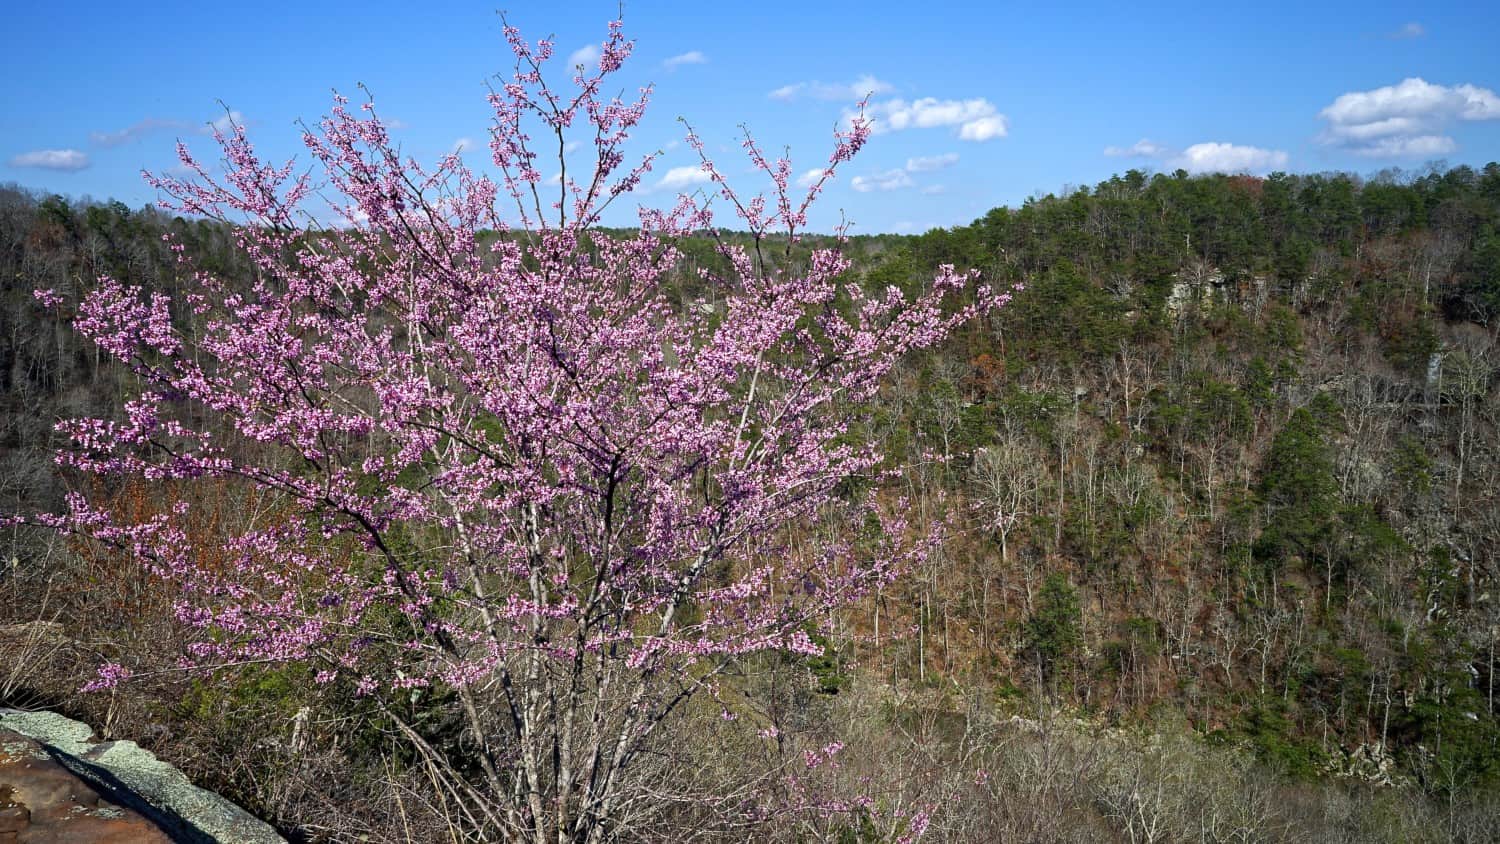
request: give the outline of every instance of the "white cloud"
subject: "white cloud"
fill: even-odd
[[[1500,118],[1500,98],[1493,91],[1468,84],[1449,87],[1430,83],[1416,77],[1405,80],[1399,84],[1366,91],[1342,94],[1319,114],[1336,127],[1365,124],[1394,117],[1424,118],[1439,117],[1479,120]]]
[[[1218,142],[1193,144],[1172,160],[1172,164],[1191,173],[1224,173],[1263,172],[1284,167],[1288,161],[1288,155],[1284,151]]]
[[[243,114],[236,110],[231,110],[210,121],[203,131],[207,134],[218,132],[224,134],[229,134],[233,132],[235,126],[245,126],[245,119]]]
[[[944,100],[928,97],[910,101],[898,98],[873,104],[866,109],[865,116],[871,123],[871,131],[877,134],[914,128],[959,127],[958,135],[962,140],[983,141],[1006,136],[1008,132],[1008,121],[988,99]],[[846,119],[852,117],[852,113],[846,113]]]
[[[1418,135],[1414,136],[1381,138],[1352,150],[1359,155],[1376,158],[1410,157],[1414,158],[1442,156],[1456,151],[1457,145],[1453,138],[1442,135]]]
[[[1285,151],[1221,142],[1206,142],[1194,144],[1179,152],[1163,144],[1144,138],[1129,147],[1106,146],[1103,153],[1109,157],[1152,159],[1162,162],[1169,169],[1182,169],[1192,173],[1260,173],[1285,167],[1290,159]]]
[[[805,96],[813,99],[833,101],[857,101],[869,96],[884,94],[894,91],[894,86],[869,74],[862,74],[850,83],[828,83],[817,81],[808,81],[793,83],[774,90],[768,96],[773,99],[788,101]]]
[[[682,166],[669,169],[659,182],[657,182],[653,189],[658,190],[673,190],[680,191],[693,186],[707,183],[711,181],[710,175],[700,166]]]
[[[1356,123],[1344,125],[1326,135],[1325,140],[1331,139],[1344,142],[1364,142],[1386,137],[1416,134],[1422,131],[1423,121],[1408,117],[1390,117],[1365,123]]]
[[[822,179],[826,171],[824,168],[815,168],[805,172],[795,180],[796,187],[806,188],[810,187],[819,180]]]
[[[853,94],[855,98],[861,98],[889,93],[895,90],[894,86],[869,74],[862,74],[852,83],[847,88],[849,94]],[[821,99],[833,99],[834,91],[822,92]]]
[[[907,160],[906,167],[907,172],[924,172],[942,169],[957,163],[959,159],[958,153],[946,153],[941,155],[912,157]]]
[[[1500,120],[1500,98],[1494,91],[1471,84],[1443,86],[1414,77],[1395,85],[1340,95],[1318,115],[1329,124],[1322,138],[1325,143],[1343,147],[1357,154],[1373,157],[1417,156],[1448,153],[1457,148],[1456,142],[1442,131],[1446,126],[1456,121]]]
[[[86,153],[73,149],[44,149],[21,153],[9,159],[10,166],[63,171],[80,171],[91,165]]]
[[[995,114],[996,110],[987,100],[980,98],[965,100],[944,100],[928,97],[909,102],[901,99],[894,99],[875,104],[867,110],[867,116],[872,120],[874,131],[893,131],[911,128],[928,128],[958,125]]]
[[[979,142],[1004,137],[1008,134],[1008,121],[1002,114],[978,119],[962,124],[959,134],[960,139]]]
[[[697,50],[692,50],[681,54],[673,56],[663,61],[663,66],[669,70],[674,70],[679,67],[685,65],[702,64],[707,63],[708,60],[705,54]]]
[[[570,70],[582,65],[586,71],[591,72],[596,69],[601,53],[600,47],[594,43],[579,48],[571,53],[567,58],[567,66]]]
[[[931,172],[949,167],[959,162],[960,156],[956,153],[945,153],[941,155],[909,157],[904,166],[865,176],[857,176],[850,180],[850,186],[857,192],[890,191],[914,187],[916,183],[909,174]],[[940,185],[922,186],[921,193],[928,195],[940,193],[945,189]],[[809,179],[821,174],[822,170],[814,170],[804,174],[803,179]]]
[[[451,152],[461,154],[475,147],[475,143],[473,139],[468,137],[460,137],[454,141],[451,147]]]
[[[1404,40],[1424,37],[1426,34],[1426,28],[1419,22],[1409,22],[1387,34],[1387,37],[1394,40]]]
[[[120,145],[134,141],[147,134],[157,130],[185,128],[181,121],[146,118],[122,130],[110,132],[90,132],[90,141],[96,145],[110,147]]]
[[[914,183],[905,169],[893,169],[869,176],[855,176],[849,184],[856,192],[888,191],[911,187]]]
[[[1112,157],[1135,158],[1162,158],[1170,155],[1171,151],[1166,147],[1148,139],[1143,138],[1129,147],[1109,146],[1105,148],[1104,155]]]

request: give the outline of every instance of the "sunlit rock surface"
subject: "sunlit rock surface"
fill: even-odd
[[[46,844],[72,842],[83,844],[166,844],[171,841],[198,844],[286,844],[271,827],[218,795],[193,786],[186,776],[130,741],[94,742],[91,727],[53,713],[0,709],[0,844]]]

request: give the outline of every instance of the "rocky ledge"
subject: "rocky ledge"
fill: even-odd
[[[193,786],[182,773],[130,741],[95,742],[90,726],[50,712],[27,712],[0,708],[0,844],[240,844],[287,844],[271,827],[218,795]]]

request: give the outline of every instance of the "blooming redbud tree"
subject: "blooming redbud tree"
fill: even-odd
[[[632,50],[615,22],[594,69],[574,68],[566,94],[543,80],[554,45],[504,30],[517,61],[513,78],[491,93],[490,177],[470,170],[456,153],[427,166],[401,156],[373,108],[336,98],[329,116],[303,133],[314,167],[263,163],[240,126],[218,136],[225,162],[218,176],[179,145],[190,178],[148,177],[171,210],[231,222],[256,275],[238,287],[197,269],[177,247],[190,290],[177,301],[103,278],[79,305],[75,327],[133,370],[139,385],[120,418],[64,421],[71,443],[59,461],[87,473],[190,485],[231,482],[276,503],[223,540],[213,566],[189,542],[191,495],[146,521],[124,523],[80,493],[52,526],[116,545],[180,588],[177,620],[198,632],[187,659],[195,670],[249,662],[310,664],[319,683],[341,683],[375,701],[403,689],[444,688],[470,738],[475,758],[461,765],[398,718],[401,730],[480,825],[518,839],[591,842],[612,836],[629,801],[633,764],[685,702],[719,684],[727,667],[761,652],[821,653],[811,636],[839,610],[896,577],[929,550],[938,532],[904,522],[901,504],[863,491],[885,467],[878,447],[854,435],[886,375],[908,351],[928,347],[1005,297],[946,267],[919,294],[861,288],[837,247],[791,259],[812,200],[870,133],[860,118],[838,133],[823,176],[804,195],[793,192],[789,160],[768,160],[748,135],[743,146],[769,188],[751,199],[733,190],[689,132],[711,188],[663,210],[640,210],[640,229],[629,236],[600,230],[600,213],[650,173],[653,156],[627,167],[622,145],[642,118],[651,89],[626,102],[600,92]],[[717,239],[727,273],[692,279],[703,298],[685,300],[679,239],[717,234],[710,206],[721,201],[749,237]],[[576,140],[594,151],[591,169],[568,171],[564,145]],[[549,180],[536,149],[554,149],[561,175]],[[129,669],[109,664],[97,684],[120,682]]]

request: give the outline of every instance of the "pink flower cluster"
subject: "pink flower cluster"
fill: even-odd
[[[502,689],[517,723],[555,723],[544,709],[618,673],[632,693],[621,726],[634,742],[657,723],[644,714],[662,687],[700,687],[716,666],[759,651],[822,652],[809,633],[928,554],[942,530],[909,526],[899,504],[839,493],[848,479],[878,477],[884,461],[877,445],[851,438],[896,362],[1008,298],[948,266],[920,294],[864,289],[837,246],[814,250],[805,262],[765,254],[771,237],[797,241],[821,187],[869,138],[863,119],[836,136],[822,180],[795,195],[789,159],[771,161],[746,137],[749,160],[768,181],[769,197],[736,191],[693,134],[688,139],[748,239],[721,236],[706,198],[681,196],[670,209],[640,211],[641,228],[624,237],[597,228],[601,212],[651,171],[652,157],[627,167],[622,149],[650,98],[605,99],[602,86],[632,49],[613,26],[596,67],[573,74],[574,92],[562,95],[542,82],[552,44],[531,45],[507,28],[517,73],[493,93],[489,150],[498,183],[448,154],[429,168],[401,155],[371,103],[352,110],[343,97],[304,139],[316,172],[262,162],[241,126],[217,136],[226,164],[220,177],[179,149],[190,178],[150,177],[170,210],[232,222],[256,281],[238,288],[184,262],[192,288],[177,301],[103,277],[78,306],[77,329],[133,368],[140,383],[124,420],[72,419],[58,426],[74,443],[59,459],[96,475],[235,483],[275,517],[225,521],[211,565],[183,528],[192,500],[140,524],[125,523],[81,495],[51,525],[118,545],[185,590],[177,618],[203,633],[190,654],[195,665],[287,660],[312,664],[320,684],[347,678],[363,694],[437,684]],[[713,237],[729,272],[701,276],[702,299],[682,300],[682,238]],[[578,136],[595,151],[594,167],[547,186],[535,151]],[[859,543],[823,541],[822,524],[877,524]],[[325,199],[343,220],[336,230],[312,225]],[[119,683],[129,671],[108,664],[95,687]],[[533,695],[545,682],[562,682],[557,696]],[[834,758],[830,744],[808,766]]]

